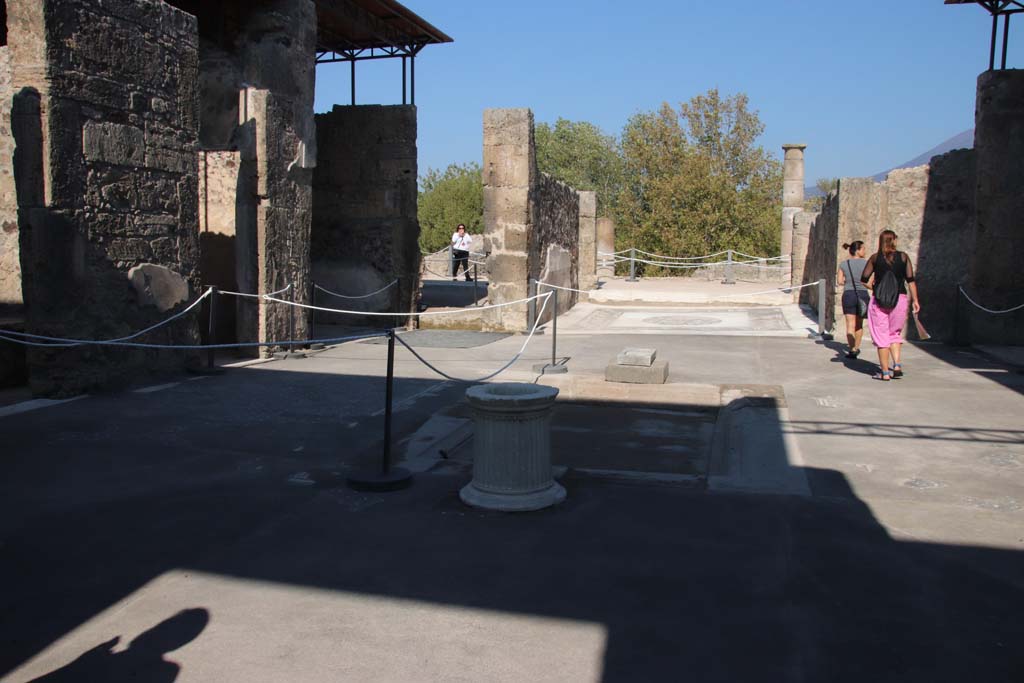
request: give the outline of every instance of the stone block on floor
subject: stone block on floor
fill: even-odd
[[[639,384],[664,384],[667,380],[669,370],[667,361],[654,361],[651,366],[629,365],[622,365],[610,362],[606,368],[605,377],[606,382],[613,382]]]
[[[618,365],[639,366],[644,366],[649,367],[654,363],[656,356],[656,349],[650,348],[627,347],[620,351],[617,355],[616,361]]]

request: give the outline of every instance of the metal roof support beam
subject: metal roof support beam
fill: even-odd
[[[335,16],[342,17],[346,23],[350,24],[375,37],[379,41],[395,47],[400,46],[406,38],[402,33],[391,26],[386,22],[363,8],[347,2],[335,0],[319,0],[318,6]]]

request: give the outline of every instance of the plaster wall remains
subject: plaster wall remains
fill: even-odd
[[[237,203],[250,201],[244,193],[239,193],[241,162],[240,154],[236,151],[204,151],[199,152],[198,161],[199,230],[202,280],[204,285],[216,287],[220,290],[237,291],[254,291],[239,286],[236,268],[236,221],[241,212]],[[215,338],[209,342],[224,343],[237,339],[237,308],[254,313],[259,304],[248,298],[229,299],[218,296]]]
[[[12,312],[22,305],[22,293],[17,206],[13,162],[14,140],[11,128],[12,76],[11,54],[9,48],[5,45],[0,47],[0,314],[4,311]]]
[[[537,186],[531,204],[534,228],[529,235],[528,273],[531,278],[560,287],[578,289],[577,271],[579,258],[578,245],[579,236],[580,208],[579,194],[571,187],[541,172],[537,177]],[[558,313],[564,313],[577,303],[577,292],[561,290],[558,294]],[[548,320],[554,312],[554,297],[552,301],[539,317],[542,322]],[[542,287],[537,293],[544,292]]]
[[[197,171],[195,146],[198,124],[198,55],[195,18],[157,0],[112,0],[102,3],[79,0],[45,3],[34,0],[9,0],[8,11],[9,40],[14,49],[15,168],[18,190],[21,263],[29,328],[36,333],[98,339],[118,337],[160,321],[198,294]],[[162,368],[181,367],[188,354],[156,350],[92,347],[61,350],[35,349],[29,353],[32,389],[38,394],[74,393]],[[198,340],[194,318],[187,318],[147,335],[146,342],[193,343]]]
[[[335,106],[331,112],[316,116],[318,163],[313,176],[313,200],[311,253],[314,282],[336,293],[359,296],[379,289],[398,278],[397,286],[367,299],[342,299],[317,291],[317,305],[354,310],[381,311],[413,311],[420,261],[417,209],[417,123],[415,106],[372,106]],[[318,320],[350,324],[360,319],[333,314],[318,314]]]

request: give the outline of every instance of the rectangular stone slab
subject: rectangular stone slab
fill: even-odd
[[[613,382],[639,384],[664,384],[667,379],[669,370],[667,361],[656,361],[650,366],[628,365],[622,365],[611,363],[606,367],[605,378],[606,382]]]
[[[649,367],[653,364],[656,357],[656,349],[650,348],[627,347],[620,351],[617,355],[616,361],[618,365],[639,366],[645,366]]]

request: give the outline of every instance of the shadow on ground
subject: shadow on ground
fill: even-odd
[[[0,501],[0,584],[11,588],[0,599],[0,672],[8,673],[105,609],[172,568],[326,591],[414,600],[424,609],[446,605],[601,624],[604,646],[592,653],[602,680],[884,681],[1022,680],[1019,644],[1024,636],[1024,554],[1005,550],[895,541],[836,471],[806,469],[812,497],[713,493],[651,482],[621,483],[569,472],[563,482],[570,494],[564,505],[538,513],[511,515],[466,509],[456,496],[467,475],[445,468],[419,476],[411,490],[381,496],[372,507],[344,504],[354,494],[343,488],[288,485],[289,472],[332,468],[375,456],[380,378],[247,370],[162,392],[144,400],[134,393],[99,397],[5,420]],[[442,646],[457,635],[422,629],[416,642],[377,642],[363,651],[383,680],[390,677],[388,650]],[[209,629],[193,615],[188,633],[199,642],[217,625],[218,613],[187,594],[161,597],[175,609],[209,610]],[[569,642],[564,661],[524,661],[504,676],[519,680],[542,669],[572,680],[566,662],[579,661]],[[415,409],[398,414],[397,438],[401,439],[426,417]],[[782,426],[764,434],[765,453],[785,453]],[[82,657],[101,656],[118,631],[81,647]],[[450,671],[490,656],[487,650],[461,653]],[[402,394],[412,396],[435,383],[403,379]],[[232,659],[272,654],[221,652],[222,671],[231,672]],[[454,389],[427,402],[432,409],[459,399]],[[157,663],[151,680],[174,680],[177,673]],[[301,610],[280,631],[307,630]],[[146,661],[161,662],[166,642],[152,650]],[[302,636],[330,641],[338,635],[329,631]],[[325,661],[338,654],[326,644],[317,651]]]

